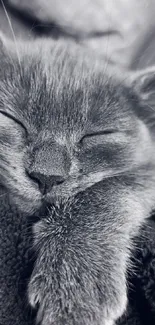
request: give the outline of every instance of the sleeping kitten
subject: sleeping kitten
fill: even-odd
[[[103,62],[88,57],[88,53],[73,45],[53,42],[48,40],[36,41],[15,46],[2,38],[0,49],[0,171],[1,184],[9,191],[12,202],[24,213],[38,215],[41,219],[34,227],[34,249],[37,254],[36,262],[29,285],[28,292],[30,304],[38,309],[37,321],[44,325],[113,325],[125,310],[127,301],[126,277],[133,237],[137,234],[139,228],[154,207],[155,200],[154,119],[154,69],[128,77],[129,86],[111,74]]]

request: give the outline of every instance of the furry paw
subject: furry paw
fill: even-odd
[[[36,321],[37,324],[46,325],[80,325],[115,325],[115,321],[122,315],[126,307],[127,298],[125,294],[118,300],[120,300],[117,306],[112,301],[110,297],[109,304],[106,303],[104,306],[100,306],[100,311],[97,306],[94,310],[99,315],[95,316],[88,314],[93,311],[87,310],[88,315],[86,314],[86,310],[82,310],[82,308],[78,312],[78,306],[74,315],[70,314],[69,307],[67,306],[65,311],[64,316],[59,303],[56,307],[53,301],[53,293],[47,285],[47,283],[43,277],[39,276],[33,276],[29,284],[29,288],[28,293],[31,306],[38,309]],[[62,299],[58,295],[57,300]],[[68,312],[66,311],[68,307]]]
[[[73,283],[70,275],[68,273],[68,276],[70,283],[62,283],[60,278],[60,283],[56,280],[57,276],[48,275],[41,272],[35,268],[28,287],[28,295],[31,306],[38,309],[37,314],[36,323],[43,325],[89,325],[114,325],[116,320],[121,317],[126,307],[127,300],[125,287],[122,281],[122,285],[114,288],[112,284],[112,288],[104,289],[102,300],[102,303],[98,301],[98,289],[93,292],[95,284],[92,279],[92,283],[88,280],[86,287],[83,284],[81,288],[78,282]],[[100,290],[99,286],[102,284],[98,284],[97,287]]]
[[[37,317],[37,323],[44,325],[114,325],[116,320],[122,315],[126,307],[127,300],[126,293],[126,284],[124,266],[124,255],[116,254],[112,257],[108,258],[101,249],[98,242],[97,251],[95,244],[94,249],[80,243],[73,237],[72,241],[62,242],[62,228],[53,229],[48,226],[50,225],[40,221],[35,227],[35,243],[37,246],[38,255],[30,281],[28,288],[28,296],[31,307],[38,308]],[[53,223],[54,227],[57,226]]]

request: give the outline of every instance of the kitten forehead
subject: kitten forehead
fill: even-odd
[[[61,43],[57,45],[48,41],[41,43],[37,41],[32,49],[32,44],[24,47],[20,47],[21,60],[20,65],[16,57],[6,60],[5,73],[5,78],[2,72],[2,76],[0,84],[0,104],[3,109],[10,111],[20,119],[24,120],[26,127],[33,129],[33,132],[43,131],[46,135],[49,129],[53,134],[57,134],[60,141],[65,141],[63,138],[71,135],[76,138],[78,134],[83,132],[90,127],[91,121],[93,125],[100,124],[104,118],[104,123],[108,121],[115,123],[118,113],[118,107],[122,105],[121,99],[124,103],[122,114],[122,118],[125,111],[125,99],[123,94],[124,88],[120,86],[109,76],[104,74],[104,62],[100,60],[92,60],[88,53],[73,45],[69,46]],[[100,67],[103,63],[103,69]]]

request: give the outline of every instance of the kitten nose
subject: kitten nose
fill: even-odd
[[[51,191],[53,186],[56,185],[58,185],[64,182],[65,179],[61,176],[57,175],[45,175],[41,173],[37,172],[32,172],[29,174],[32,179],[36,181],[39,185],[40,192],[44,195]]]

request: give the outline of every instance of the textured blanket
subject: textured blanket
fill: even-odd
[[[31,310],[28,304],[26,291],[27,285],[33,266],[32,238],[31,229],[32,225],[36,220],[19,214],[18,214],[15,208],[11,208],[7,194],[1,188],[0,195],[0,325],[35,325],[35,311]],[[130,272],[128,281],[129,293],[129,303],[127,311],[120,321],[117,323],[120,325],[151,325],[155,324],[155,219],[151,218],[143,228],[139,237],[135,240],[136,246],[132,262],[133,266],[133,270]]]

